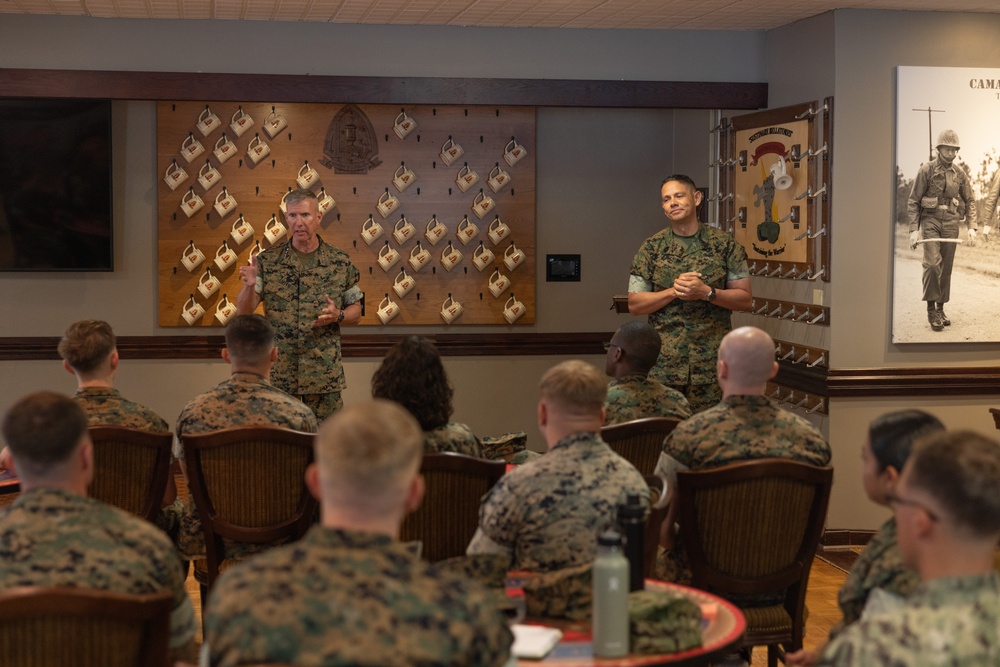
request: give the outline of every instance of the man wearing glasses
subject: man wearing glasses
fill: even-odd
[[[951,665],[957,667],[1000,664],[1000,576],[994,569],[994,554],[1000,539],[1000,443],[968,431],[937,434],[918,443],[903,469],[895,494],[888,498],[897,523],[899,546],[904,560],[921,574],[921,586],[896,610],[864,616],[829,643],[817,665],[824,666],[867,665]]]
[[[660,350],[660,339],[653,325],[634,319],[619,328],[605,347],[607,353],[605,373],[613,378],[608,387],[605,403],[605,424],[611,425],[643,418],[658,417],[685,419],[691,416],[691,411],[684,395],[675,389],[667,387],[647,376],[656,363]]]

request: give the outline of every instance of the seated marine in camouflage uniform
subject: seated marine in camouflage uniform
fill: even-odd
[[[691,416],[691,410],[683,394],[648,377],[650,371],[656,363],[660,352],[660,338],[654,327],[646,322],[633,320],[620,327],[607,345],[606,374],[614,379],[609,384],[605,401],[606,424],[611,425],[643,418],[660,417],[683,419]]]
[[[541,381],[538,414],[539,429],[549,447],[548,452],[508,472],[481,501],[479,526],[467,549],[469,555],[492,553],[506,556],[511,569],[545,573],[591,563],[596,553],[597,535],[615,525],[617,506],[630,494],[638,495],[648,506],[649,488],[643,477],[633,465],[612,451],[599,435],[603,420],[603,405],[606,391],[605,378],[599,370],[581,360],[562,362],[545,373]]]
[[[402,519],[423,499],[423,481],[418,472],[423,450],[420,426],[407,411],[390,401],[376,400],[346,407],[324,423],[316,439],[316,462],[307,470],[307,485],[321,503],[321,522],[298,542],[269,551],[224,571],[213,588],[205,613],[205,664],[221,667],[268,662],[381,667],[385,665],[496,666],[507,664],[512,636],[503,617],[484,588],[417,557],[397,540]]]
[[[954,667],[1000,665],[1000,575],[993,568],[994,551],[1000,539],[1000,443],[968,431],[935,434],[917,441],[894,490],[887,498],[896,519],[899,548],[905,562],[920,573],[921,583],[902,606],[892,611],[867,615],[841,632],[827,646],[817,664],[821,666],[874,665],[948,665]]]
[[[749,326],[735,329],[724,337],[718,351],[717,374],[723,397],[722,402],[682,422],[665,439],[655,473],[668,480],[669,489],[675,488],[677,470],[713,468],[740,461],[772,457],[783,458],[819,466],[828,464],[831,457],[830,447],[816,428],[805,419],[781,408],[765,394],[766,383],[777,373],[778,365],[774,358],[775,343],[765,331]],[[673,499],[661,536],[661,544],[668,550],[658,555],[657,577],[685,584],[691,580],[682,548],[676,541],[674,522],[678,506]]]
[[[185,576],[177,553],[166,534],[144,519],[85,496],[93,474],[93,446],[88,433],[86,417],[79,405],[70,398],[51,392],[38,392],[16,402],[4,417],[2,430],[20,480],[21,493],[0,515],[0,588],[23,586],[70,586],[133,594],[146,594],[168,591],[173,594],[169,647],[172,660],[194,658],[195,621],[192,605],[184,587]]]
[[[269,322],[259,314],[241,314],[232,319],[226,329],[226,346],[222,351],[222,357],[231,365],[232,375],[208,391],[192,399],[181,412],[177,420],[174,453],[183,466],[184,453],[180,443],[184,435],[197,435],[230,428],[250,426],[273,426],[313,433],[318,427],[316,416],[304,403],[270,384],[269,378],[270,370],[278,354],[274,341],[274,330]],[[179,540],[180,552],[189,559],[204,558],[204,541],[193,505],[188,505],[182,515]]]

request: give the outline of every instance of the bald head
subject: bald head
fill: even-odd
[[[732,395],[760,395],[764,393],[766,383],[776,374],[778,368],[775,358],[775,345],[772,338],[764,331],[755,327],[747,326],[735,329],[725,336],[720,344],[718,356],[718,368],[719,382],[725,396]]]

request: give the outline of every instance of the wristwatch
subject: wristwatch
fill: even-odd
[[[714,302],[714,299],[715,301],[717,295],[716,290],[714,287],[710,287],[710,291],[706,297],[707,302]]]
[[[345,318],[344,310],[340,310],[337,320],[338,325],[341,321],[342,323]],[[713,291],[713,297],[714,295],[714,289]]]

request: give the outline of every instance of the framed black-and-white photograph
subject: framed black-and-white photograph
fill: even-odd
[[[893,231],[892,343],[1000,342],[1000,328],[995,324],[1000,307],[1000,237],[995,233],[997,197],[1000,186],[1000,68],[897,67],[895,159],[895,197]]]

